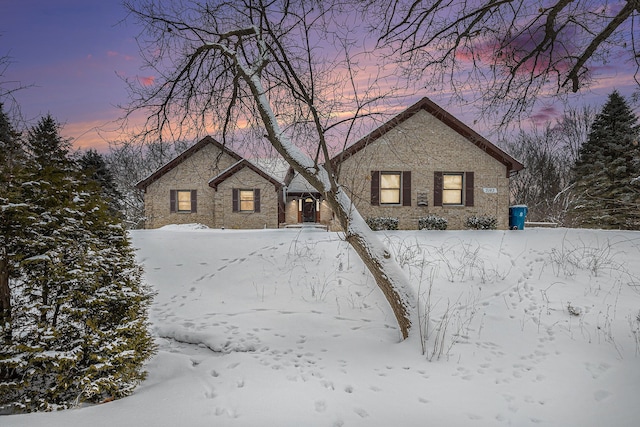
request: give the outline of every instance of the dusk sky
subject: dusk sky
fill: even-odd
[[[10,63],[0,80],[6,90],[24,85],[31,87],[13,93],[28,124],[33,124],[42,116],[49,113],[63,125],[63,136],[73,138],[75,148],[93,147],[105,151],[108,141],[121,140],[126,136],[119,130],[117,120],[124,113],[116,107],[127,103],[127,92],[123,78],[137,79],[141,82],[152,83],[154,76],[147,70],[141,69],[142,63],[135,37],[140,29],[124,21],[126,13],[119,0],[0,0],[0,56],[10,56]],[[622,62],[603,67],[604,78],[590,92],[583,95],[581,100],[599,109],[610,92],[615,88],[629,100],[638,87],[632,77],[632,65]],[[446,96],[424,92],[416,95],[430,97],[471,126],[474,118],[471,112],[455,106],[446,105]],[[530,117],[539,121],[556,118],[562,111],[562,105],[550,104],[539,107]],[[485,135],[490,132],[479,125],[472,126]]]
[[[75,147],[96,147],[104,150],[107,141],[121,138],[114,121],[123,114],[116,106],[127,102],[126,86],[122,78],[142,77],[140,68],[142,64],[135,39],[138,30],[122,21],[127,13],[118,0],[53,0],[49,1],[33,0],[0,0],[0,55],[8,55],[11,62],[2,79],[9,87],[31,86],[14,93],[26,120],[31,122],[48,113],[64,125],[63,133],[65,137],[73,137]]]

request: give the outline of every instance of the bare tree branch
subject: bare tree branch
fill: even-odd
[[[635,67],[634,78],[638,81],[640,66],[640,43],[633,30],[640,19],[640,0],[627,0],[620,2],[593,0],[545,0],[538,2],[523,0],[491,0],[486,2],[467,0],[393,0],[390,5],[381,0],[369,0],[363,11],[379,35],[378,46],[388,49],[390,61],[400,62],[406,74],[428,87],[443,87],[454,90],[459,97],[467,99],[470,92],[478,97],[486,113],[499,112],[503,124],[529,110],[538,97],[544,96],[552,90],[554,96],[563,98],[588,87],[599,77],[598,69],[613,58],[625,57]]]
[[[349,72],[343,61],[324,53],[324,48],[343,38],[335,29],[343,25],[333,20],[336,15],[332,2],[311,0],[293,3],[286,0],[230,0],[210,1],[202,5],[197,2],[163,3],[150,0],[145,3],[136,2],[129,5],[131,12],[145,28],[143,48],[150,49],[147,63],[160,77],[153,87],[131,86],[133,99],[130,109],[148,111],[147,131],[162,135],[167,132],[174,137],[195,131],[222,133],[224,140],[244,139],[254,152],[259,151],[258,144],[266,139],[271,147],[314,187],[331,207],[345,233],[345,238],[362,259],[389,302],[404,338],[408,336],[414,302],[413,293],[406,278],[377,237],[373,235],[339,183],[333,165],[326,160],[331,159],[327,132],[370,115],[372,106],[380,104],[379,88],[366,90],[364,96],[351,97],[360,87],[349,79],[345,80],[338,74],[342,71]],[[335,113],[344,106],[354,109],[354,97],[356,114],[346,119]]]

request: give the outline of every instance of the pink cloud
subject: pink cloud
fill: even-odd
[[[552,121],[560,116],[561,114],[555,106],[547,106],[540,109],[536,112],[530,116],[530,120],[535,124],[543,124]]]
[[[154,84],[155,80],[155,76],[138,76],[138,79],[140,83],[144,86],[150,86]]]
[[[110,57],[115,57],[119,55],[118,52],[114,51],[107,51],[107,56]]]

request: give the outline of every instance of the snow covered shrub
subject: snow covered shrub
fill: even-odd
[[[419,218],[418,222],[418,226],[419,230],[446,230],[448,226],[448,220],[442,217],[441,217],[432,214],[425,217]]]
[[[384,217],[366,217],[366,222],[370,228],[374,231],[389,230],[398,230],[398,226],[399,220],[398,218]]]
[[[497,218],[493,216],[481,216],[473,215],[475,216],[468,217],[465,222],[465,227],[469,229],[482,230],[495,230],[497,227]]]

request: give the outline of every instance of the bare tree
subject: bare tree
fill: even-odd
[[[572,165],[575,164],[579,157],[579,151],[583,144],[587,141],[591,126],[595,119],[597,112],[592,106],[584,106],[580,108],[570,108],[565,112],[560,120],[555,127],[560,139],[561,145],[564,151],[564,157],[566,161]]]
[[[466,100],[470,92],[479,97],[484,111],[500,114],[496,117],[503,125],[531,107],[539,96],[550,93],[561,97],[587,87],[598,78],[597,70],[611,62],[628,61],[630,70],[635,69],[634,78],[640,85],[640,40],[636,31],[640,20],[640,0],[609,1],[605,0],[495,0],[485,1],[463,0],[368,0],[366,12],[379,34],[379,45],[390,48],[395,61],[401,61],[407,73],[417,78],[428,87],[443,85]]]
[[[347,135],[341,145],[346,144],[350,133],[360,118],[372,115],[381,100],[378,89],[383,84],[378,77],[362,93],[355,71],[358,67],[351,31],[358,19],[342,13],[337,5],[327,1],[222,0],[205,2],[133,2],[127,6],[144,27],[143,51],[148,53],[146,61],[160,77],[151,88],[135,87],[132,109],[152,109],[146,126],[160,135],[182,136],[185,130],[206,132],[208,128],[220,133],[224,143],[240,137],[251,143],[253,151],[260,150],[259,141],[265,141],[318,191],[331,207],[344,231],[346,239],[366,265],[391,306],[403,337],[408,337],[415,298],[406,278],[381,241],[372,233],[338,181],[338,174],[333,164],[325,160],[331,158],[329,139],[340,127]]]
[[[595,116],[595,111],[590,107],[586,106],[581,108],[569,108],[556,123],[547,122],[542,129],[536,128],[529,131],[521,131],[516,137],[505,144],[508,151],[521,160],[528,167],[510,179],[511,198],[513,203],[527,205],[529,209],[527,217],[531,221],[551,221],[567,227],[571,219],[569,215],[570,205],[573,199],[571,170],[577,160],[580,147],[586,142],[591,124]]]
[[[142,145],[129,141],[111,142],[109,152],[105,159],[109,170],[113,176],[117,190],[122,196],[120,202],[124,222],[127,228],[132,229],[143,228],[145,219],[144,212],[144,196],[141,190],[136,189],[135,184],[148,176],[188,148],[189,144],[184,141],[176,141],[171,143],[160,141],[155,141]]]

